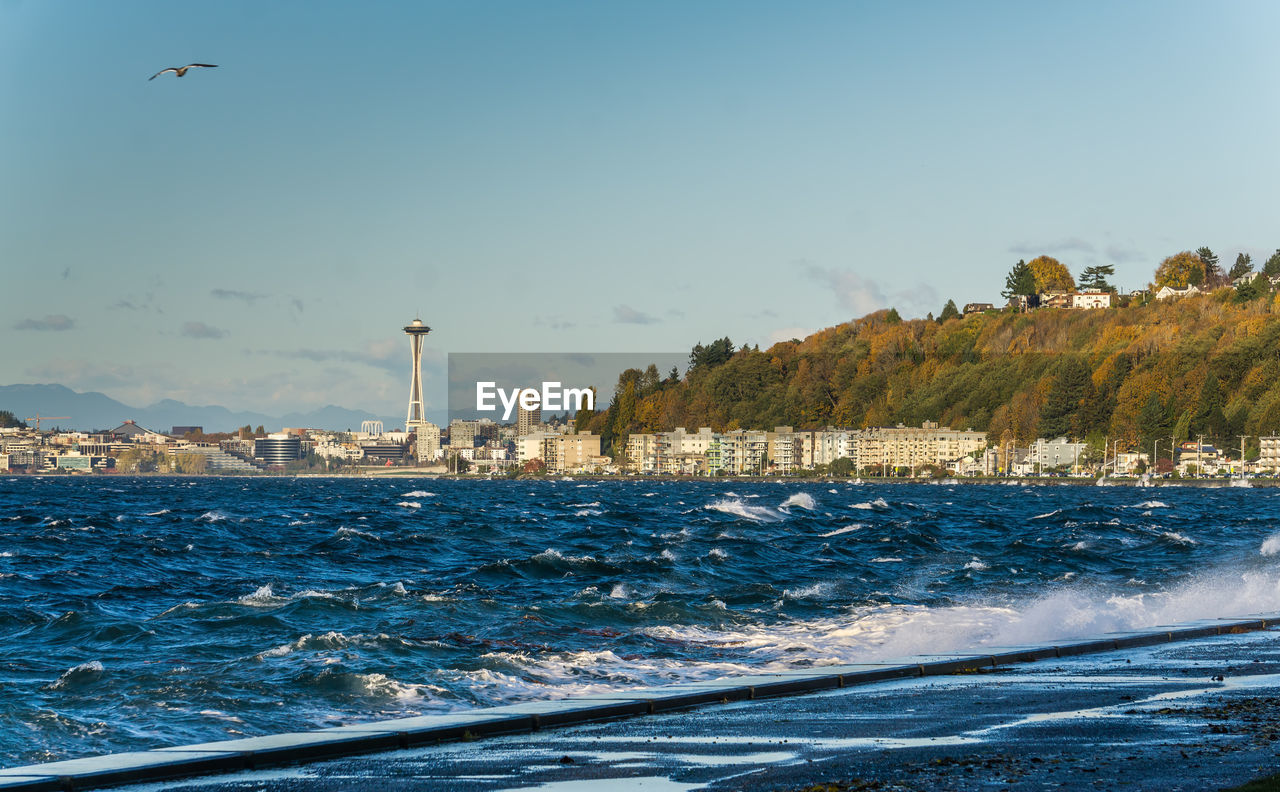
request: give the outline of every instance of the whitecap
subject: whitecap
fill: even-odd
[[[783,519],[783,515],[777,511],[768,507],[747,505],[737,498],[716,500],[703,509],[716,511],[756,522],[776,522]]]
[[[421,508],[422,504],[420,502],[412,501],[399,501],[396,505],[401,507],[414,509]]]
[[[897,557],[876,557],[878,558],[871,559],[871,563],[883,563],[902,562],[904,559]]]
[[[268,583],[258,588],[253,592],[240,597],[236,601],[242,604],[251,605],[261,605],[272,604],[281,600],[273,594],[272,585]]]
[[[989,568],[989,565],[978,559],[974,559],[964,565],[964,569],[978,571],[984,570]]]
[[[784,597],[792,599],[800,599],[825,598],[831,591],[834,587],[834,584],[829,582],[818,582],[796,589],[785,589],[783,593]]]
[[[862,510],[868,510],[885,509],[889,508],[889,504],[882,498],[876,498],[875,500],[851,505],[850,508]]]
[[[794,494],[789,497],[780,505],[779,509],[786,510],[790,507],[795,506],[807,510],[813,510],[816,505],[814,500],[810,494],[801,492]]]
[[[64,672],[56,681],[49,685],[49,689],[59,689],[77,681],[91,679],[104,672],[104,666],[100,661],[94,660],[73,667]]]
[[[1280,533],[1276,533],[1264,540],[1260,548],[1260,554],[1264,556],[1274,556],[1280,553]]]
[[[435,493],[419,490],[415,490],[402,494],[401,497],[406,498],[417,498],[436,497]]]
[[[835,536],[859,530],[866,526],[863,524],[853,524],[819,535],[824,538]]]

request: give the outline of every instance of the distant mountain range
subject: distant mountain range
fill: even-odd
[[[363,420],[381,419],[388,430],[403,427],[403,416],[387,416],[331,405],[307,412],[293,412],[278,416],[249,411],[235,411],[219,406],[192,406],[168,398],[146,407],[128,406],[98,392],[77,392],[58,384],[17,384],[0,387],[0,410],[8,410],[22,421],[37,416],[71,416],[42,422],[42,428],[60,427],[65,429],[96,430],[112,429],[129,420],[154,431],[167,432],[174,426],[201,426],[205,432],[229,432],[246,425],[263,426],[269,431],[277,431],[284,427],[302,427],[331,430],[359,430]]]

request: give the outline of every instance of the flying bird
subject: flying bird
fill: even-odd
[[[168,72],[174,72],[179,78],[184,76],[189,69],[196,68],[217,68],[216,64],[193,63],[180,67],[172,67],[162,70],[148,79],[153,80],[157,77]]]

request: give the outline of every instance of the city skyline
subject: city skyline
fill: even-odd
[[[166,398],[281,414],[331,403],[390,416],[403,411],[410,355],[400,327],[415,314],[437,329],[424,345],[424,401],[433,415],[445,407],[445,353],[682,349],[723,336],[763,346],[893,305],[906,317],[938,312],[945,301],[995,301],[1012,262],[1047,252],[1072,269],[1113,263],[1119,286],[1144,286],[1161,257],[1208,244],[1228,263],[1241,251],[1260,263],[1280,241],[1266,189],[1280,168],[1269,132],[1278,120],[1267,34],[1280,11],[1264,2],[1028,8],[1008,3],[883,7],[833,3],[781,4],[450,5],[224,4],[206,8],[139,2],[98,6],[10,2],[0,5],[0,103],[12,121],[0,129],[0,251],[11,286],[0,298],[7,343],[0,359],[0,384],[55,382],[140,405]],[[194,61],[220,64],[176,79],[148,81],[163,66]],[[74,58],[93,69],[36,68]]]

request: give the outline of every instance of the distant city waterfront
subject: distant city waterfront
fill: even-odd
[[[159,432],[128,421],[107,432],[40,431],[23,427],[0,428],[0,472],[40,474],[116,474],[175,473],[197,475],[413,473],[507,475],[655,475],[685,477],[762,476],[818,476],[866,478],[1119,477],[1158,479],[1274,477],[1280,470],[1280,436],[1260,437],[1253,458],[1199,441],[1163,441],[1165,453],[1153,466],[1148,452],[1058,438],[1041,438],[1026,446],[992,445],[983,431],[945,429],[930,421],[918,427],[903,426],[799,431],[790,427],[720,432],[707,428],[629,434],[618,458],[602,455],[599,435],[575,431],[572,416],[543,423],[538,412],[521,410],[518,422],[505,425],[486,420],[455,420],[443,431],[431,422],[417,421],[412,432],[383,430],[382,421],[366,421],[359,432],[332,432],[290,427],[276,433],[247,427],[234,434],[204,434],[201,427],[183,426]]]

